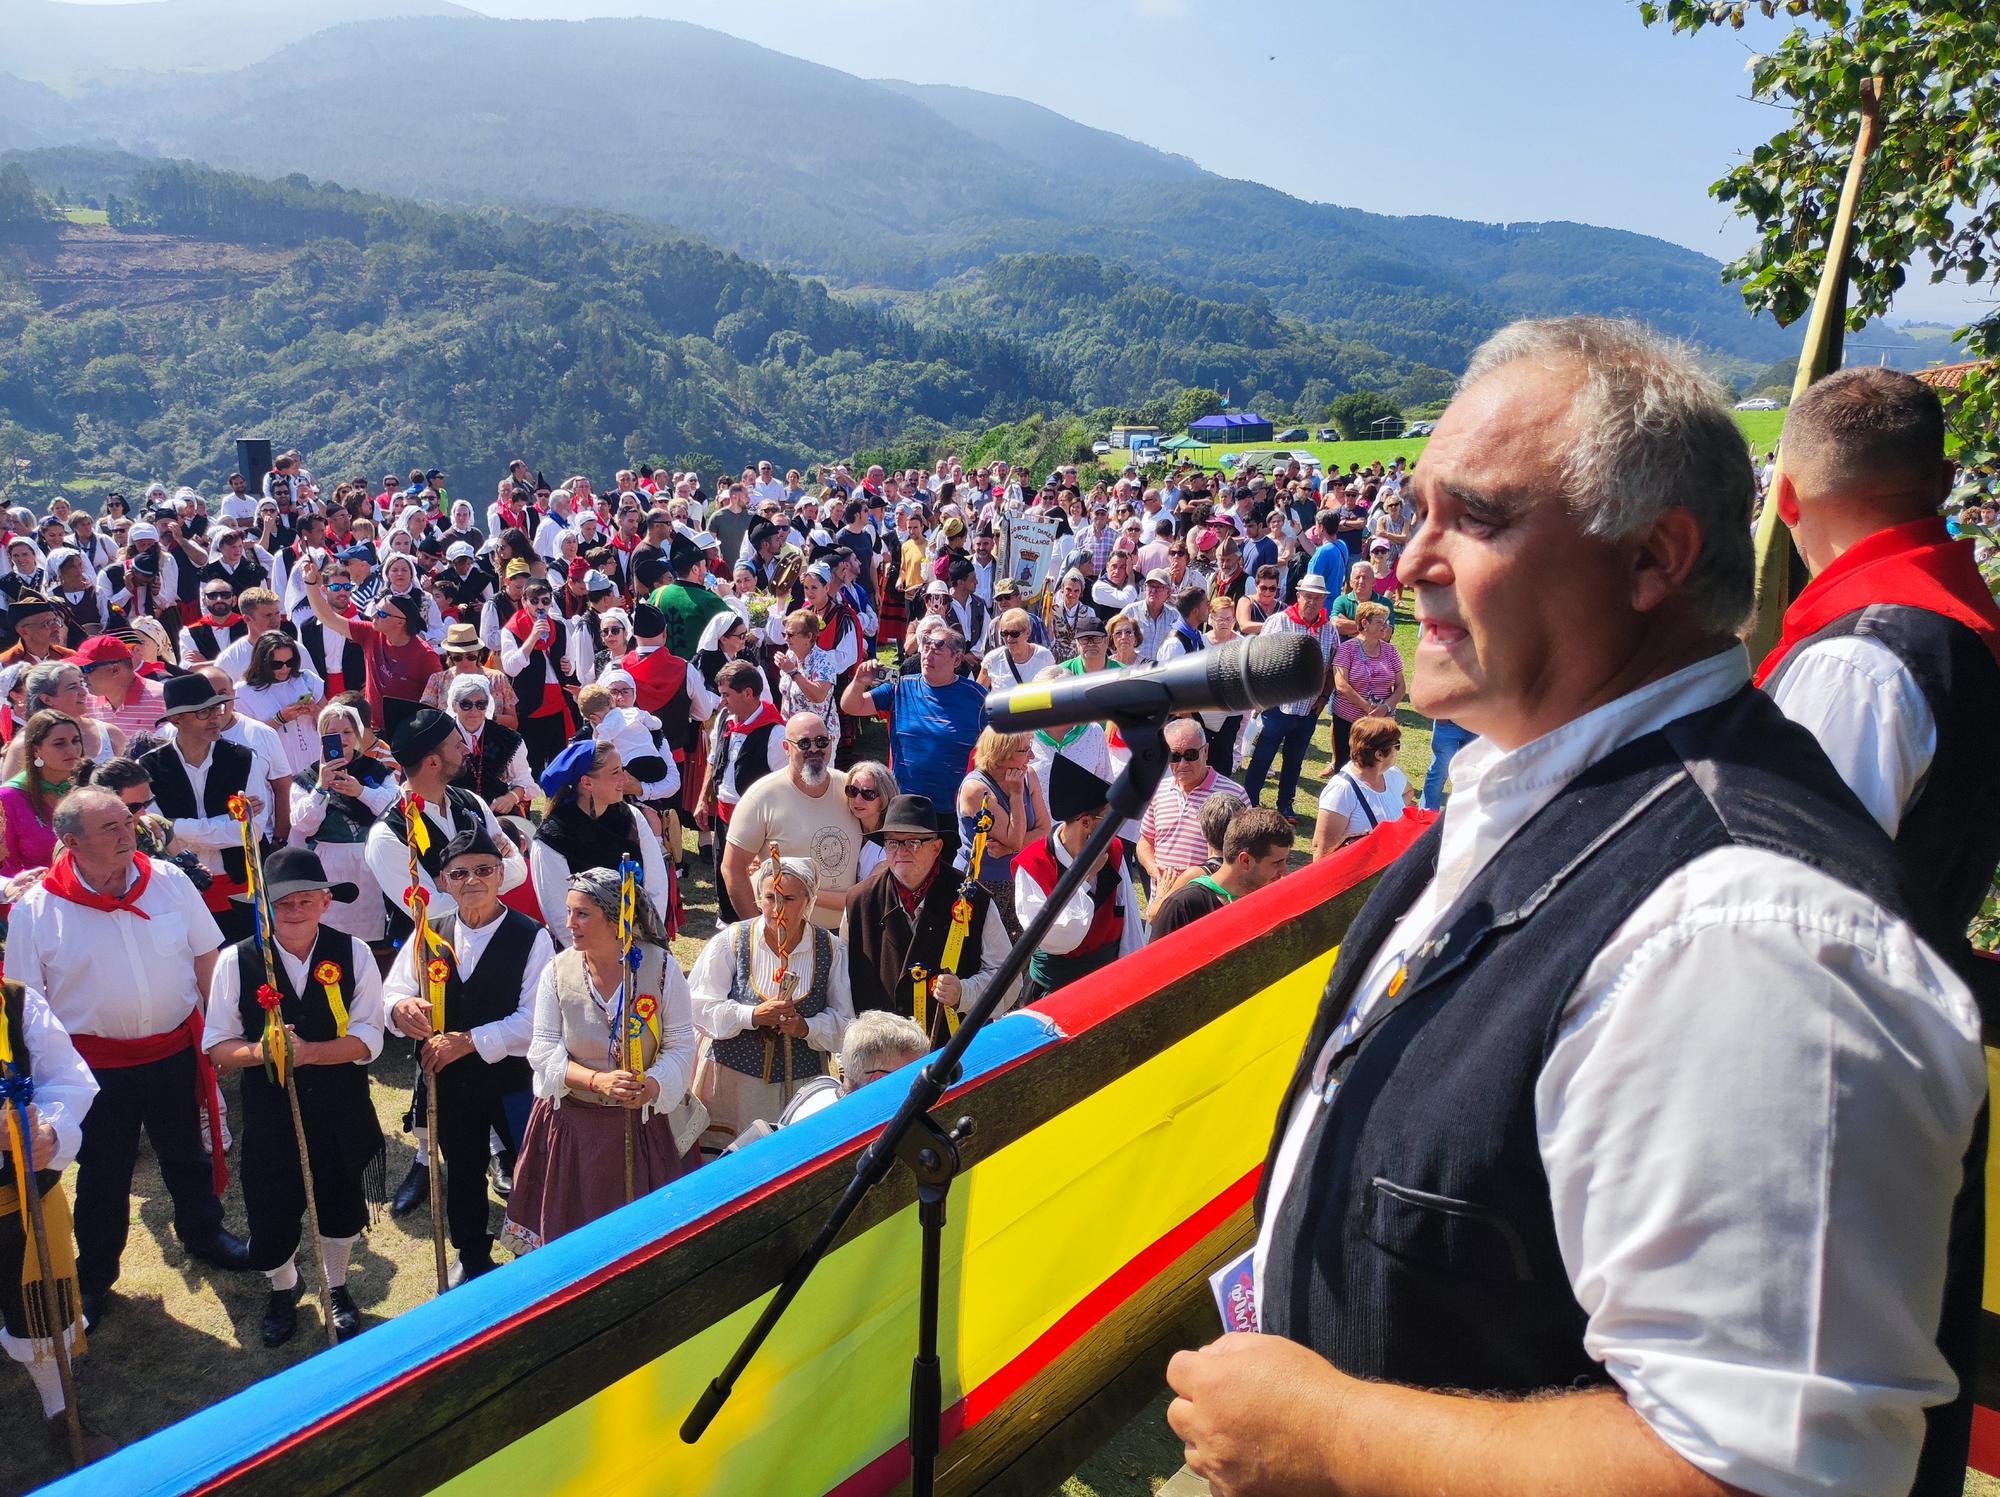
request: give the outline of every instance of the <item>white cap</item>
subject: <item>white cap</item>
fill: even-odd
[[[447,562],[451,562],[461,559],[474,559],[477,553],[471,544],[463,541],[451,543],[444,556]]]
[[[147,541],[158,542],[160,538],[157,527],[147,522],[139,522],[131,525],[127,534],[128,543]]]

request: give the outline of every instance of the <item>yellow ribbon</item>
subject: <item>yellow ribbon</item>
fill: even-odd
[[[312,975],[320,984],[330,1010],[334,1018],[338,1037],[345,1037],[348,1031],[348,1011],[341,995],[338,966],[330,961],[323,961],[315,967]]]
[[[37,1288],[46,1277],[55,1279],[60,1314],[67,1314],[75,1330],[69,1346],[73,1357],[87,1350],[84,1324],[80,1314],[70,1214],[60,1187],[43,1194],[44,1220],[52,1262],[45,1266],[40,1260],[27,1191],[20,1182],[23,1172],[32,1168],[32,1141],[23,1135],[21,1110],[4,1105],[5,1123],[16,1179],[12,1186],[0,1186],[0,1212],[15,1208],[20,1216],[25,1248],[20,1279],[34,1361],[40,1363],[49,1353],[42,1344],[65,1332],[65,1327],[48,1324],[47,1303]],[[11,1069],[15,1064],[6,1005],[24,1003],[26,997],[18,988],[0,999],[0,1067]]]

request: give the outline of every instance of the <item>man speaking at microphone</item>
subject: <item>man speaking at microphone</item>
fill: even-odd
[[[1572,318],[1506,328],[1476,354],[1415,475],[1419,525],[1399,563],[1420,623],[1414,705],[1481,736],[1454,761],[1454,796],[1439,821],[1385,875],[1350,929],[1280,1112],[1260,1194],[1254,1270],[1260,1329],[1175,1356],[1170,1422],[1218,1494],[1944,1493],[1962,1490],[1969,1395],[1960,1335],[1978,1306],[1946,1303],[1947,1263],[1980,1246],[1949,1234],[1955,1199],[1980,1181],[1972,1144],[1986,1089],[1977,1014],[1883,834],[1808,736],[1754,689],[1736,630],[1751,607],[1750,458],[1715,388],[1684,355],[1631,324]]]

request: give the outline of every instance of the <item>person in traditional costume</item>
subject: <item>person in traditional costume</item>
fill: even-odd
[[[457,902],[456,912],[433,922],[432,929],[442,943],[444,1031],[434,1035],[431,1002],[419,994],[416,969],[407,955],[392,964],[385,983],[385,1001],[396,1030],[420,1043],[419,1065],[437,1075],[439,1147],[445,1162],[445,1207],[451,1242],[458,1256],[452,1282],[480,1276],[495,1267],[488,1221],[488,1165],[492,1134],[499,1135],[504,1157],[516,1160],[532,1102],[532,1073],[527,1059],[534,1021],[534,996],[555,949],[548,933],[530,918],[498,902],[504,857],[482,824],[463,828],[446,849],[442,878]],[[419,1092],[419,1113],[426,1113],[425,1092]]]
[[[288,846],[263,863],[264,893],[279,970],[273,975],[256,936],[226,946],[216,959],[202,1044],[219,1071],[242,1071],[242,1177],[252,1267],[266,1273],[271,1287],[261,1326],[263,1345],[275,1348],[292,1338],[304,1287],[295,1261],[308,1200],[291,1105],[266,1039],[267,1014],[283,1025],[305,1145],[335,1331],[342,1341],[360,1331],[359,1313],[345,1285],[352,1249],[368,1222],[367,1177],[382,1157],[383,1139],[369,1092],[367,1067],[380,1052],[385,1019],[382,976],[366,943],[322,923],[329,906],[356,898],[354,883],[330,884],[316,853]]]
[[[849,896],[843,929],[855,1012],[882,1010],[912,1018],[925,1027],[934,1046],[942,1043],[952,1026],[947,1014],[962,1014],[979,1001],[1008,952],[1009,940],[990,889],[945,864],[930,800],[920,795],[899,795],[887,806],[881,831],[885,864],[856,887]]]
[[[212,881],[202,896],[224,938],[239,939],[251,933],[252,917],[247,906],[232,903],[233,895],[245,889],[246,867],[241,826],[227,810],[232,797],[243,795],[250,805],[256,834],[268,838],[273,828],[270,780],[282,767],[269,764],[261,754],[223,736],[230,697],[197,672],[169,680],[163,691],[164,713],[174,727],[174,738],[142,756],[139,761],[149,775],[158,811],[172,822],[177,839],[196,850]]]
[[[705,1149],[720,1150],[754,1121],[776,1122],[802,1083],[825,1072],[854,1013],[847,955],[838,937],[810,921],[819,882],[811,859],[767,857],[754,868],[752,882],[761,912],[753,918],[724,926],[705,946],[690,976],[695,1024],[704,1038],[698,1093],[709,1114],[710,1126],[702,1141]]]
[[[50,1259],[41,1261],[15,1149],[16,1128],[0,1126],[0,1348],[27,1373],[40,1399],[44,1431],[51,1449],[68,1457],[67,1404],[54,1338],[62,1334],[72,1358],[84,1350],[72,1223],[60,1176],[81,1150],[83,1123],[99,1087],[41,993],[11,979],[0,984],[0,1104],[12,1108],[16,1095],[26,1099],[26,1128],[18,1137],[30,1157],[40,1195]],[[86,1460],[108,1453],[109,1442],[86,1433]],[[49,1318],[49,1289],[55,1290],[56,1325]]]
[[[366,737],[359,715],[352,706],[336,702],[320,709],[316,725],[321,743],[338,739],[340,753],[332,759],[308,766],[292,778],[289,843],[314,850],[334,882],[354,882],[362,892],[353,903],[330,908],[324,922],[372,943],[384,940],[387,930],[384,897],[402,889],[384,890],[369,868],[366,852],[368,835],[380,817],[395,806],[403,788],[385,748],[377,744],[372,752],[363,746]]]
[[[10,975],[41,992],[97,1080],[98,1094],[83,1125],[75,1209],[79,1281],[86,1322],[93,1326],[106,1313],[133,1217],[130,1188],[143,1125],[172,1203],[175,1232],[190,1256],[231,1271],[250,1267],[247,1244],[224,1229],[220,1194],[227,1182],[219,1092],[201,1038],[200,996],[208,990],[222,936],[185,874],[138,852],[131,813],[115,793],[87,786],[66,796],[56,809],[54,827],[61,849],[48,873],[17,902],[10,914],[7,965]]]
[[[539,781],[550,802],[528,855],[539,907],[550,912],[564,908],[564,893],[574,875],[592,869],[617,870],[623,858],[632,857],[642,868],[642,897],[665,928],[671,906],[672,884],[659,839],[637,806],[626,801],[624,764],[614,743],[587,740],[569,745],[545,769]]]
[[[1120,839],[1114,837],[1108,851],[1063,907],[1029,964],[1027,988],[1030,1002],[1100,969],[1143,946],[1148,936]],[[1033,921],[1101,818],[1109,812],[1109,783],[1060,754],[1051,763],[1048,802],[1056,824],[1047,836],[1029,844],[1014,860],[1016,912],[1024,928]]]
[[[666,935],[647,900],[635,900],[632,930],[636,966],[628,965],[620,940],[621,879],[613,870],[589,869],[571,878],[562,903],[568,946],[544,967],[536,987],[533,1032],[528,1055],[535,1095],[522,1144],[501,1241],[518,1254],[532,1250],[676,1179],[697,1162],[692,1131],[699,1115],[686,1105],[697,1056],[688,985],[666,946]],[[620,1031],[626,1024],[638,1029],[639,1069],[630,1069]],[[629,1137],[632,1164],[629,1180],[621,1164]]]

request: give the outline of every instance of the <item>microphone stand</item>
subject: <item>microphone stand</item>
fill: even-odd
[[[740,1376],[873,1187],[901,1160],[915,1176],[921,1237],[921,1267],[917,1350],[912,1369],[909,1426],[912,1497],[932,1497],[940,1442],[941,1369],[937,1353],[943,1228],[950,1186],[961,1166],[959,1144],[973,1132],[973,1118],[961,1117],[947,1130],[930,1114],[958,1072],[961,1055],[991,1017],[1097,859],[1105,853],[1125,818],[1139,816],[1162,780],[1167,764],[1163,714],[1132,719],[1114,718],[1133,755],[1110,789],[1109,809],[1060,878],[1042,908],[1012,946],[988,987],[944,1046],[927,1059],[896,1113],[858,1159],[854,1177],[811,1243],[788,1270],[778,1288],[721,1372],[711,1381],[680,1428],[684,1443],[696,1443],[721,1409]]]

